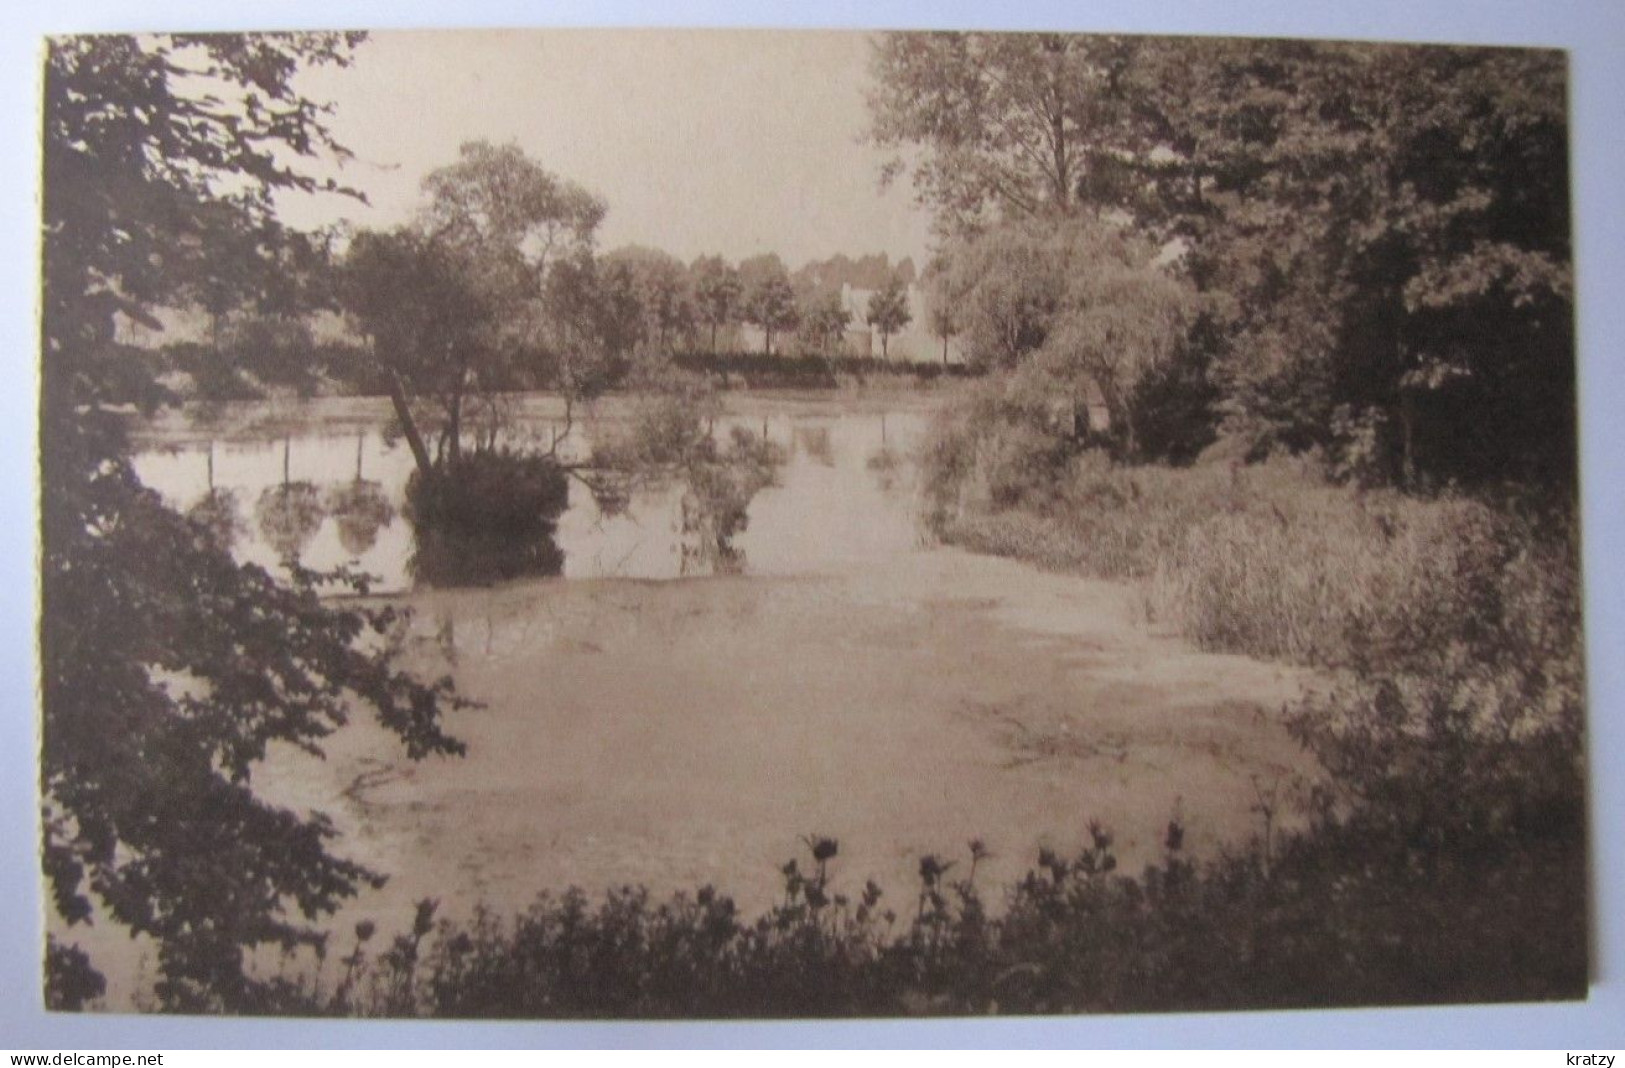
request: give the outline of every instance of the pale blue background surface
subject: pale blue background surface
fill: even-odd
[[[1625,434],[1618,416],[1625,393],[1625,139],[1618,125],[1625,106],[1625,6],[1617,0],[1419,0],[1205,3],[1200,0],[986,3],[829,2],[808,8],[728,0],[670,5],[629,0],[571,5],[469,0],[454,6],[411,0],[243,0],[210,6],[195,0],[148,0],[138,5],[101,0],[48,4],[20,0],[5,17],[0,105],[4,315],[0,315],[0,765],[0,899],[9,905],[0,928],[0,1048],[356,1047],[911,1045],[1527,1047],[1614,1048],[1625,1046],[1625,834],[1625,651],[1619,638],[1625,625]],[[442,26],[465,26],[678,24],[850,28],[979,27],[1331,37],[1554,46],[1571,49],[1573,98],[1589,648],[1598,978],[1586,1005],[1023,1020],[721,1025],[488,1025],[48,1016],[39,1004],[40,896],[35,847],[35,749],[33,622],[36,598],[34,460],[38,40],[46,33],[109,30]]]

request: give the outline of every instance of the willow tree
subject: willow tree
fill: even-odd
[[[1007,224],[947,244],[941,252],[935,283],[940,291],[957,294],[954,321],[970,362],[989,369],[1036,372],[1053,379],[1065,394],[1080,400],[1091,382],[1105,400],[1119,446],[1126,455],[1137,454],[1135,396],[1142,382],[1172,358],[1196,309],[1196,296],[1184,279],[1157,262],[1157,249],[1124,228],[1086,218],[1057,224],[1033,220]]]

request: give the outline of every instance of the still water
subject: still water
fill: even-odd
[[[404,592],[420,585],[411,568],[416,536],[406,510],[406,486],[414,464],[406,443],[386,437],[387,409],[375,404],[316,402],[274,414],[259,406],[244,407],[207,429],[175,426],[149,429],[139,440],[136,467],[141,479],[175,506],[206,518],[226,534],[238,558],[282,574],[289,558],[317,571],[348,565],[373,577],[373,592]],[[785,458],[774,483],[750,501],[747,526],[733,537],[727,569],[753,576],[813,574],[908,553],[921,544],[910,458],[930,415],[931,398],[905,397],[886,403],[740,395],[710,429],[720,442],[738,426],[775,443]],[[695,549],[682,521],[685,486],[673,481],[638,487],[625,511],[603,509],[585,484],[572,479],[555,535],[563,578],[669,579],[707,574],[720,565]],[[628,417],[625,404],[610,399],[562,440],[558,454],[569,461],[590,454],[595,435],[612,436]],[[564,426],[556,400],[535,396],[520,407],[510,436],[548,447]]]

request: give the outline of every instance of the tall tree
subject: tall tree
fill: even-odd
[[[698,313],[687,270],[678,259],[660,250],[638,246],[625,246],[603,254],[602,261],[606,264],[621,264],[626,268],[638,309],[640,322],[639,341],[658,355],[665,356],[679,343],[692,344]]]
[[[851,314],[842,301],[840,291],[826,291],[809,295],[804,301],[800,312],[801,334],[808,346],[815,352],[826,355],[838,347],[843,336],[851,321]]]
[[[1573,343],[1564,62],[1554,51],[1280,41],[1047,37],[1043,35],[903,34],[878,40],[870,105],[875,141],[910,153],[917,192],[946,234],[968,235],[1002,220],[1087,214],[1118,222],[1161,244],[1206,296],[1194,339],[1209,349],[1200,359],[1223,392],[1230,430],[1261,450],[1315,446],[1374,454],[1373,477],[1409,482],[1420,473],[1468,479],[1515,477],[1573,485]]]
[[[766,254],[741,262],[740,273],[743,289],[743,317],[763,330],[765,354],[772,355],[774,334],[795,329],[799,319],[799,311],[795,292],[784,264],[776,254]]]
[[[742,285],[736,270],[719,256],[697,258],[690,268],[693,290],[701,319],[710,326],[710,350],[716,353],[718,329],[734,321],[739,313],[742,294]]]
[[[367,343],[370,377],[376,377],[391,399],[397,421],[423,479],[435,478],[442,457],[455,462],[460,452],[463,407],[478,353],[495,343],[487,335],[498,312],[488,286],[482,291],[467,258],[443,241],[406,227],[385,233],[363,231],[354,236],[345,258],[340,289],[343,304]],[[432,447],[422,425],[431,417],[439,428],[440,441]],[[415,408],[423,400],[435,406],[432,413]],[[495,370],[487,365],[485,378],[490,381]]]
[[[1127,110],[1112,89],[1123,44],[1118,38],[1061,34],[910,32],[877,36],[871,62],[873,81],[868,97],[872,140],[884,149],[917,148],[911,175],[917,197],[936,211],[939,229],[949,233],[973,229],[1003,218],[1076,212],[1079,187],[1110,154],[1097,132]],[[901,172],[905,163],[899,154],[884,172],[888,180]]]
[[[913,319],[908,302],[908,292],[900,278],[893,276],[883,288],[876,291],[870,297],[866,310],[866,322],[879,333],[882,340],[883,358],[889,359],[889,337],[905,328]]]
[[[275,992],[244,971],[244,952],[252,947],[321,945],[314,923],[379,875],[330,851],[335,829],[326,816],[276,807],[254,793],[252,774],[274,742],[319,754],[322,740],[345,724],[359,702],[402,739],[410,757],[461,751],[439,724],[452,698],[448,683],[424,685],[398,672],[372,637],[389,629],[391,613],[333,608],[316,596],[318,577],[297,570],[290,588],[257,567],[237,565],[209,530],[170,509],[136,478],[112,403],[136,397],[161,400],[145,368],[114,340],[121,317],[156,325],[151,309],[178,301],[207,270],[214,236],[273,226],[275,192],[339,187],[309,176],[312,157],[336,152],[318,105],[297,93],[294,76],[307,66],[347,63],[357,34],[59,37],[47,47],[44,87],[41,525],[42,856],[52,904],[66,926],[106,920],[157,941],[159,999],[168,1008],[191,1010],[266,1008]],[[51,940],[46,992],[53,1007],[74,1007],[96,990],[97,977],[82,951]]]

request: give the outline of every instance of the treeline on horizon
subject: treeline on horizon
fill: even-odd
[[[490,287],[491,273],[470,263],[468,256],[502,256],[507,251],[456,244],[469,234],[449,234],[425,217],[391,235],[399,241],[419,240],[418,255],[440,257],[438,284],[466,289],[464,307],[442,299],[438,311],[483,317],[485,332],[501,317],[542,317],[519,307],[527,299],[546,306],[552,329],[495,343],[492,337],[462,339],[461,348],[572,346],[592,353],[607,366],[603,388],[624,384],[633,366],[673,359],[690,370],[762,384],[827,385],[840,375],[965,373],[963,365],[949,368],[944,337],[930,351],[890,354],[890,339],[911,324],[908,295],[918,276],[911,257],[894,264],[886,253],[810,260],[792,272],[774,252],[732,262],[720,255],[702,255],[687,263],[662,250],[638,244],[598,251],[595,230],[606,209],[596,198],[506,146],[463,145],[465,175],[473,158],[491,174],[519,168],[552,203],[541,217],[515,223],[514,243],[529,238],[532,227],[549,231],[547,242],[566,234],[567,246],[535,257],[522,289],[501,296]],[[278,391],[304,396],[344,393],[385,394],[391,361],[377,358],[361,309],[367,298],[356,292],[358,260],[350,250],[381,235],[341,227],[321,234],[278,234],[279,252],[268,262],[265,248],[226,246],[181,304],[146,330],[126,331],[145,350],[132,356],[148,363],[179,399],[210,402],[257,399]],[[470,388],[490,393],[559,387],[545,354],[499,360],[474,352]],[[373,282],[403,290],[389,295],[412,300],[411,280],[402,276]],[[445,168],[426,178],[425,189],[446,197]],[[865,294],[855,313],[842,299],[844,287]],[[281,278],[268,288],[267,263],[275,263]],[[866,332],[859,346],[847,334],[853,330]],[[741,326],[754,327],[755,336],[741,337]],[[461,257],[457,276],[445,275]],[[419,263],[420,275],[437,269]]]

